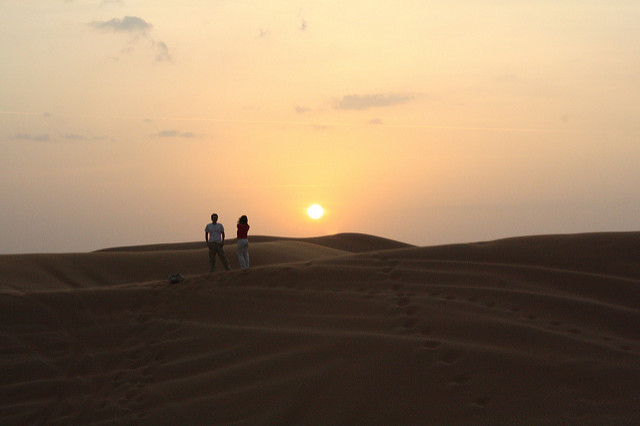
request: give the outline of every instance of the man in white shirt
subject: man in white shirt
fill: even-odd
[[[210,271],[214,273],[216,260],[215,258],[216,254],[219,256],[226,271],[231,269],[229,263],[223,248],[224,244],[225,236],[224,228],[222,224],[217,222],[219,216],[215,213],[211,215],[212,223],[207,224],[205,228],[205,240],[209,248],[209,255]]]

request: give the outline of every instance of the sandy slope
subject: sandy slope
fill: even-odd
[[[252,270],[206,274],[206,251],[193,247],[161,247],[82,254],[1,256],[0,329],[0,420],[5,423],[287,424],[631,424],[640,422],[640,232],[528,237],[484,243],[418,248],[358,234],[325,237],[318,241],[266,238],[251,245]],[[172,270],[189,276],[184,283],[169,286],[163,275]],[[232,260],[233,245],[227,245]]]

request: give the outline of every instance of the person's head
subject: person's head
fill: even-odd
[[[238,223],[239,224],[244,224],[244,225],[248,224],[248,219],[246,215],[243,215],[239,218]]]
[[[213,223],[216,223],[218,219],[218,214],[214,213],[211,215],[211,219]]]

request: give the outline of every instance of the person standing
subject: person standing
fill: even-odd
[[[248,233],[250,227],[248,223],[248,219],[246,215],[244,215],[239,218],[237,226],[237,254],[241,269],[245,270],[249,268]]]
[[[215,272],[216,254],[220,257],[224,267],[227,271],[231,269],[223,247],[224,247],[225,234],[223,225],[218,222],[218,215],[215,213],[211,215],[212,223],[207,224],[205,228],[205,240],[209,248],[209,255],[210,271]]]

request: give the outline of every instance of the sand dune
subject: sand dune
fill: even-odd
[[[203,274],[209,272],[207,248],[204,242],[193,243],[163,244],[106,249],[91,253],[13,255],[0,256],[0,290],[15,292],[45,290],[58,290],[64,288],[81,288],[156,281],[166,278],[169,274],[180,273],[185,276]],[[251,262],[254,267],[310,260],[341,255],[369,250],[409,247],[409,245],[386,239],[359,234],[341,234],[336,236],[300,239],[265,237],[258,236],[251,239]],[[236,251],[236,239],[226,243],[226,252],[232,268],[239,269]]]
[[[257,238],[251,242],[252,270],[239,272],[232,242],[226,245],[233,271],[207,274],[206,250],[196,243],[112,249],[93,253],[0,256],[0,419],[2,423],[90,424],[94,423],[189,424],[632,424],[640,422],[640,232],[524,237],[491,242],[420,248],[371,236],[345,234],[315,239]],[[164,276],[177,271],[188,277],[184,283],[170,285]]]
[[[349,233],[343,233],[341,234],[318,237],[297,238],[251,235],[251,244],[270,242],[304,242],[326,247],[333,248],[350,252],[360,252],[410,247],[412,245],[380,237],[363,234]],[[181,243],[159,244],[136,246],[117,247],[100,250],[97,252],[131,252],[168,251],[202,249],[206,248],[205,242],[189,242],[187,243]],[[231,245],[236,244],[236,239],[228,239],[227,243]]]

